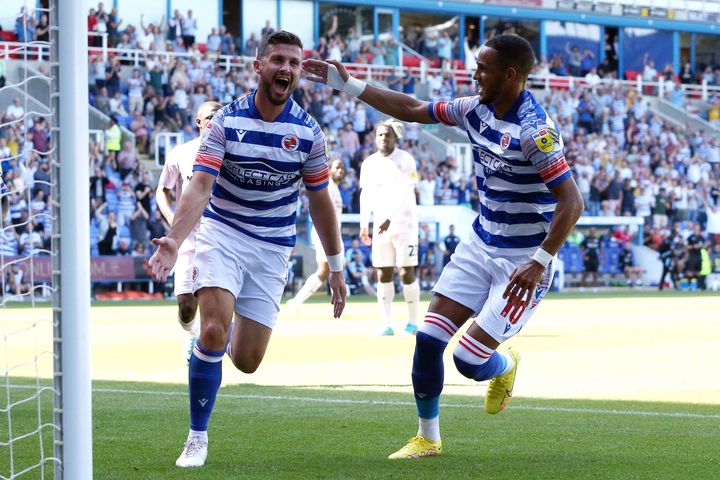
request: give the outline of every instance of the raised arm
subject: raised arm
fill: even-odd
[[[340,63],[333,60],[327,61],[308,59],[303,62],[303,69],[308,80],[324,83],[338,90],[344,91],[356,97],[380,111],[402,121],[422,123],[435,123],[428,110],[429,103],[414,98],[406,94],[372,86],[350,76],[346,68]]]

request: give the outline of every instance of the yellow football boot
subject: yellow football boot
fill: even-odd
[[[402,448],[388,457],[390,459],[409,459],[430,456],[437,456],[441,454],[442,450],[442,442],[440,441],[434,442],[421,435],[417,435],[409,440],[407,444]]]
[[[485,411],[490,414],[496,414],[500,412],[507,406],[511,399],[516,376],[517,369],[520,359],[519,353],[512,349],[508,349],[507,353],[514,359],[514,366],[510,371],[503,375],[498,376],[492,379],[489,385],[485,400]]]

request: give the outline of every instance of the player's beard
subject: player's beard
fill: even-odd
[[[476,82],[478,93],[480,97],[480,103],[487,105],[492,103],[497,100],[500,89],[500,85],[495,85],[490,88],[484,85],[482,87]]]
[[[276,78],[270,80],[262,79],[260,86],[263,93],[269,101],[275,105],[284,105],[292,94],[297,82],[291,80],[285,92],[281,94],[275,91],[274,87]]]

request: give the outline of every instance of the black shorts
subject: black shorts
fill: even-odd
[[[687,271],[692,272],[699,272],[702,267],[702,258],[700,252],[690,252],[688,260],[686,266]]]
[[[584,260],[584,266],[585,272],[589,272],[591,273],[598,272],[599,264],[597,257],[588,257],[590,258]]]

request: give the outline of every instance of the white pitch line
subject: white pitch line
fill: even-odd
[[[542,411],[572,413],[580,413],[658,417],[685,418],[710,419],[720,419],[720,415],[677,412],[660,412],[606,409],[551,407],[513,405],[508,409],[523,411]],[[218,393],[218,398],[241,399],[251,399],[306,402],[311,403],[344,404],[369,405],[416,406],[414,402],[400,401],[368,400],[338,399],[280,395],[230,394]],[[104,393],[119,393],[167,396],[187,396],[187,392],[165,392],[141,390],[97,388],[93,392]],[[440,405],[445,408],[484,408],[479,405],[465,404],[444,404]]]

